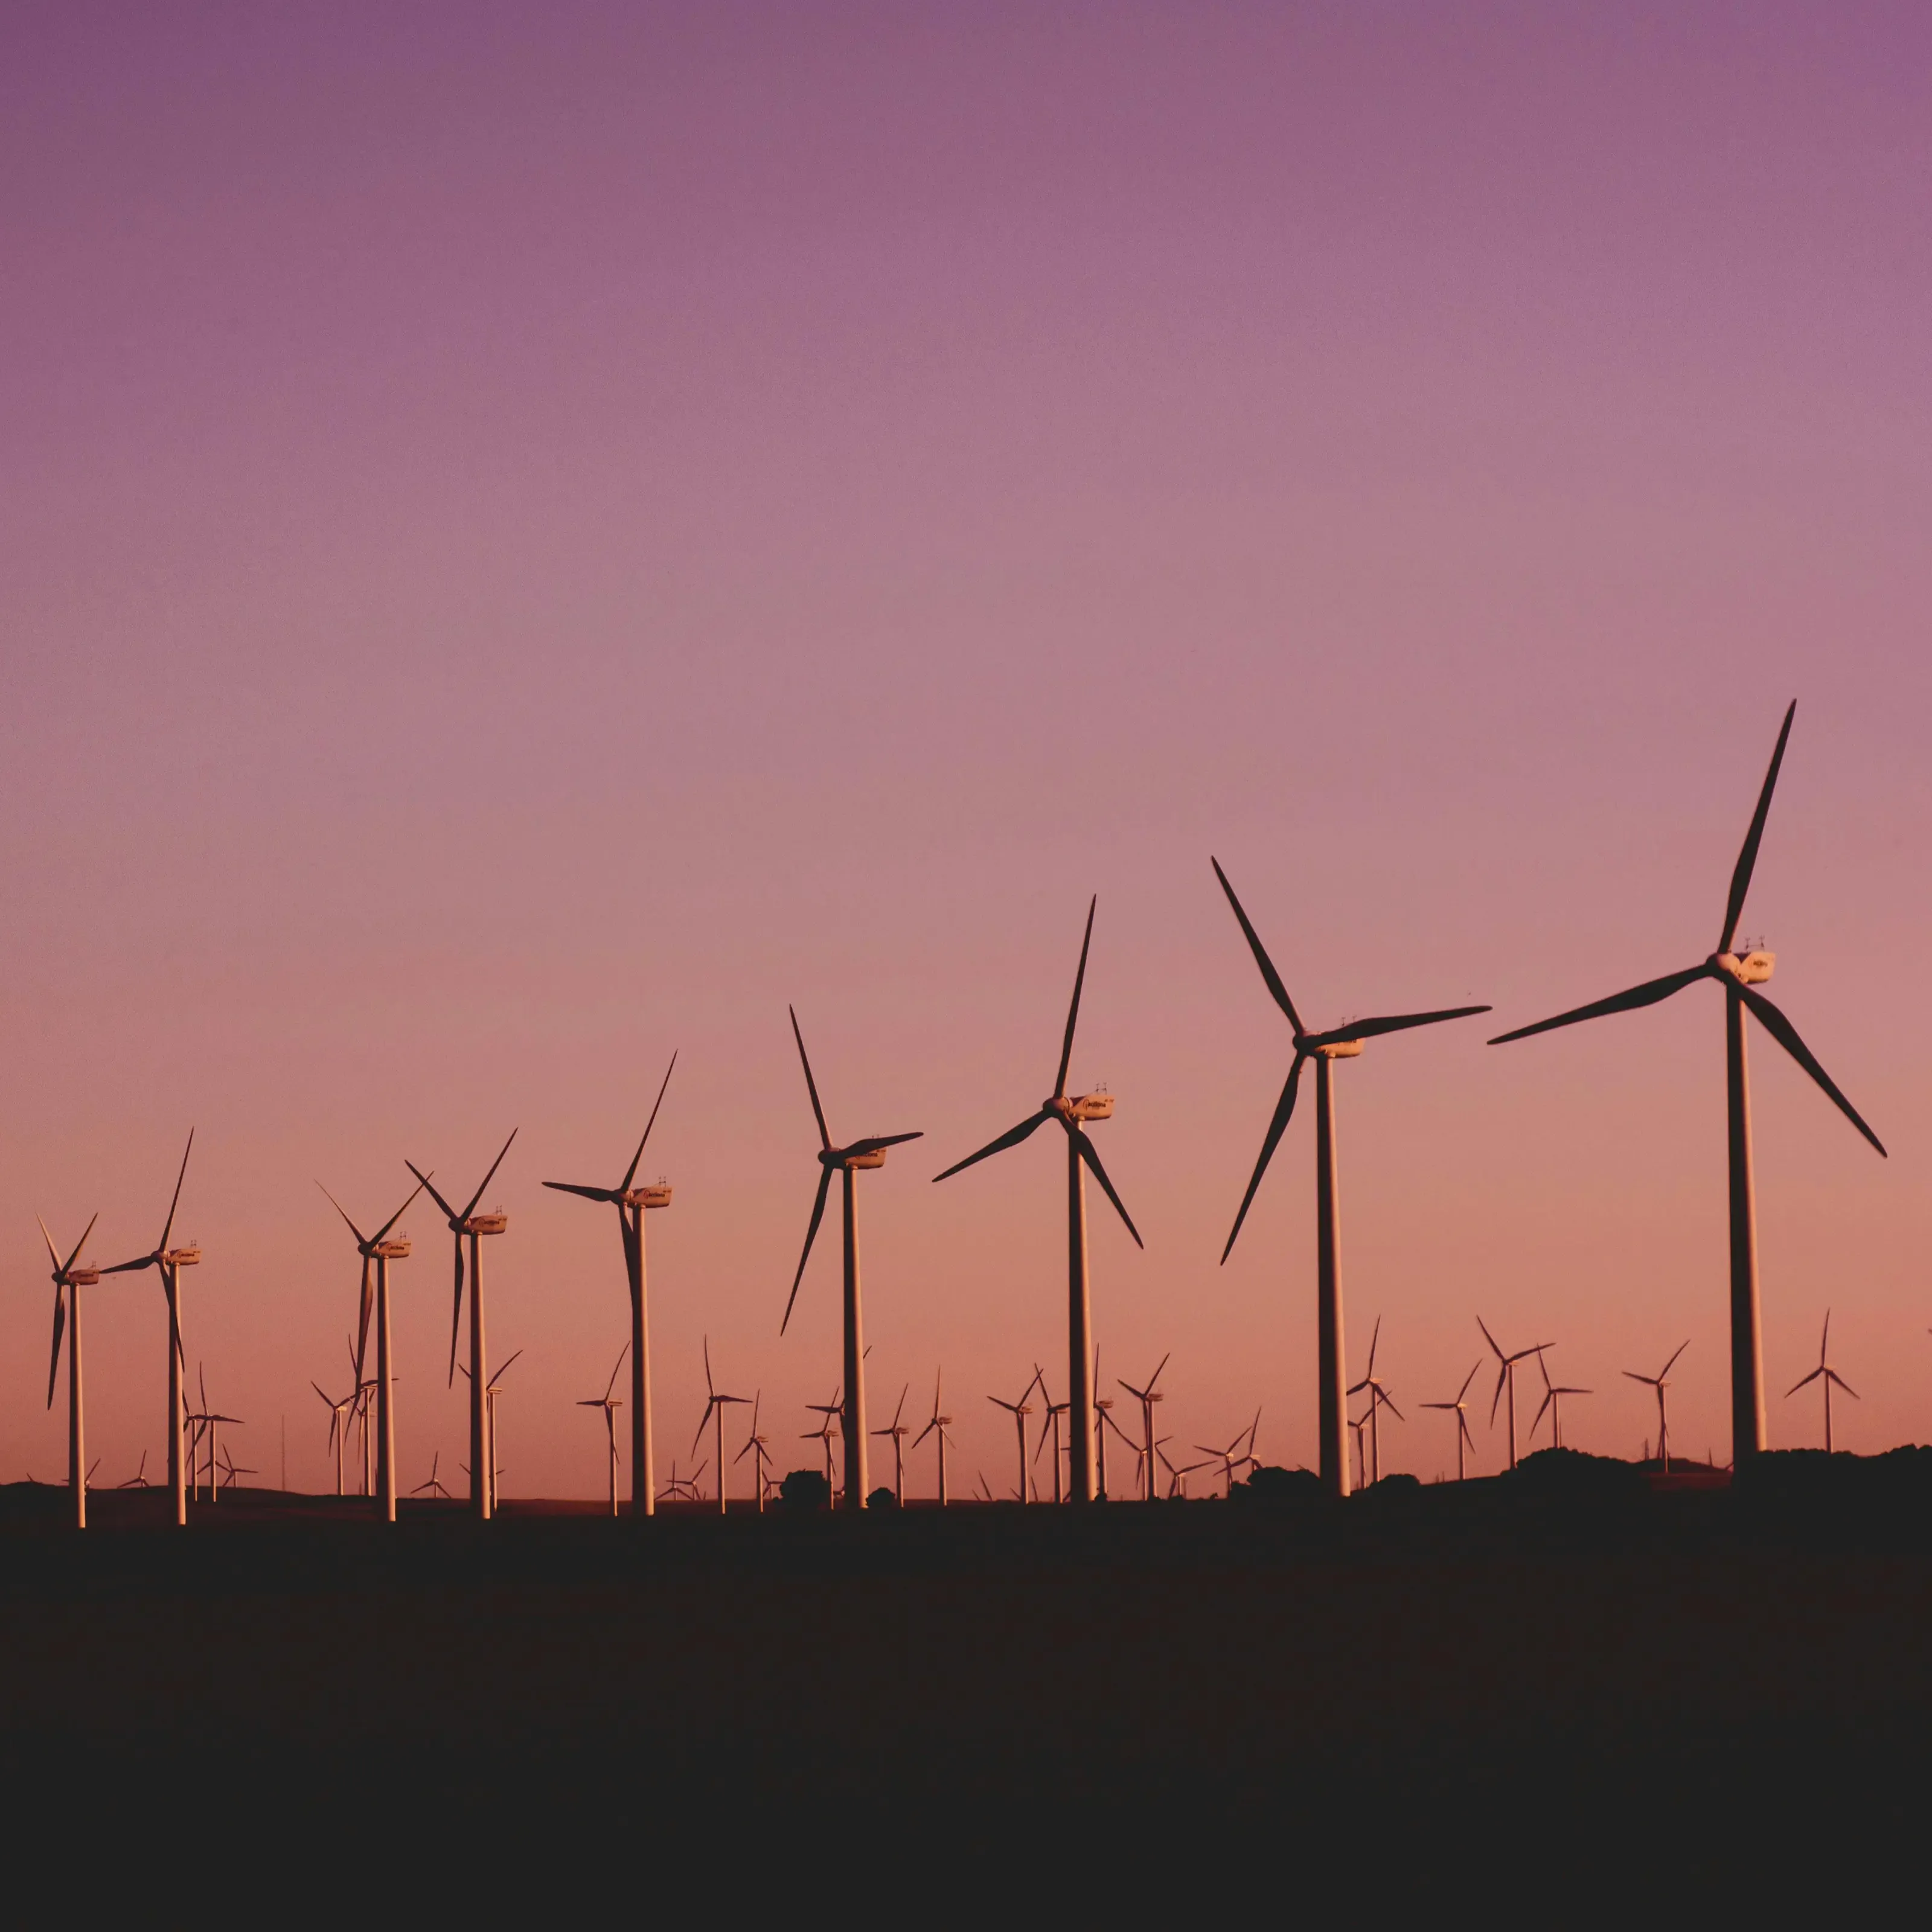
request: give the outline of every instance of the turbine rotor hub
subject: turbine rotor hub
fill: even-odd
[[[1712,955],[1710,963],[1724,974],[1743,986],[1763,984],[1772,978],[1776,964],[1776,954],[1761,947],[1741,956],[1731,952]]]

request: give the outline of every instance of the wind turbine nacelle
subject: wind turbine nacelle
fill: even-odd
[[[634,1190],[627,1198],[632,1205],[646,1209],[664,1209],[672,1203],[673,1190],[670,1185],[656,1184]]]
[[[842,1164],[850,1170],[869,1170],[880,1168],[885,1164],[887,1150],[880,1148],[864,1154],[848,1157]]]
[[[176,1268],[198,1264],[202,1258],[199,1245],[166,1251],[160,1258],[164,1264]]]
[[[412,1243],[406,1238],[386,1240],[373,1244],[370,1252],[373,1258],[387,1261],[408,1258],[412,1252]]]
[[[1112,1118],[1116,1098],[1110,1094],[1091,1094],[1070,1098],[1062,1103],[1064,1115],[1070,1120],[1082,1122],[1104,1120]]]
[[[77,1268],[68,1270],[67,1278],[70,1285],[76,1286],[98,1285],[100,1279],[100,1270],[92,1268]]]
[[[1364,1043],[1361,1040],[1349,1040],[1324,1044],[1312,1049],[1315,1056],[1331,1060],[1359,1056],[1363,1052]]]
[[[1775,953],[1760,949],[1742,956],[1726,952],[1716,956],[1718,967],[1742,985],[1756,985],[1768,982],[1772,976],[1775,965]]]
[[[476,1236],[502,1235],[507,1230],[507,1214],[502,1212],[472,1216],[465,1224],[464,1232]]]

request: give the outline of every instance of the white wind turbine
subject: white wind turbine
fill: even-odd
[[[1833,1453],[1832,1390],[1834,1386],[1858,1400],[1857,1393],[1828,1365],[1828,1354],[1830,1310],[1826,1311],[1818,1366],[1787,1391],[1787,1399],[1814,1381],[1822,1381],[1824,1400],[1825,1448],[1827,1454]]]

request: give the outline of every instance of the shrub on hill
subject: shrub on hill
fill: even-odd
[[[830,1486],[821,1471],[808,1468],[789,1472],[780,1486],[780,1500],[784,1508],[792,1513],[807,1513],[828,1509],[830,1503]]]
[[[1827,1504],[1921,1514],[1932,1504],[1932,1448],[1906,1444],[1870,1457],[1816,1449],[1766,1451],[1748,1461],[1736,1484],[1739,1494],[1754,1504],[1811,1506]]]
[[[1418,1478],[1408,1472],[1392,1472],[1354,1493],[1364,1501],[1373,1502],[1377,1507],[1400,1506],[1414,1501],[1420,1496],[1421,1485]]]
[[[1513,1474],[1505,1479],[1524,1492],[1568,1500],[1611,1502],[1635,1500],[1648,1495],[1648,1483],[1642,1471],[1634,1464],[1619,1459],[1594,1456],[1566,1447],[1540,1450],[1522,1460]]]
[[[1246,1481],[1233,1485],[1229,1499],[1240,1504],[1272,1505],[1318,1504],[1324,1499],[1318,1476],[1303,1467],[1293,1469],[1270,1466],[1256,1466]]]
[[[898,1508],[898,1497],[890,1486],[880,1486],[869,1493],[867,1498],[867,1507],[872,1510],[892,1510]]]

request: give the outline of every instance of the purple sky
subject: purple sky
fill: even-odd
[[[614,1178],[667,1058],[685,1054],[658,1130],[679,1193],[652,1226],[662,1454],[682,1456],[702,1402],[700,1336],[723,1378],[763,1390],[775,1436],[836,1378],[836,1241],[777,1328],[815,1179],[812,1128],[784,1017],[796,1000],[836,1133],[924,1129],[864,1184],[872,1407],[945,1364],[966,1472],[1007,1468],[1006,1420],[986,1402],[1044,1365],[1064,1382],[1060,1166],[1033,1144],[940,1189],[928,1177],[1036,1105],[1049,1082],[1090,892],[1101,896],[1076,1082],[1109,1081],[1118,1118],[1098,1131],[1147,1240],[1096,1219],[1095,1306],[1106,1371],[1136,1376],[1171,1348],[1168,1421],[1181,1445],[1227,1437],[1263,1403],[1271,1460],[1313,1456],[1312,1150],[1298,1121],[1225,1270],[1215,1265],[1283,1071],[1287,1042],[1212,881],[1227,866],[1310,1018],[1486,999],[1514,1024],[1699,958],[1714,940],[1730,870],[1780,713],[1799,715],[1745,925],[1780,955],[1775,995],[1892,1148],[1888,1163],[1761,1036],[1754,1064],[1774,1442],[1816,1438],[1804,1396],[1826,1304],[1842,1372],[1841,1440],[1862,1450],[1928,1435],[1932,1297],[1925,1292],[1931,1030],[1915,964],[1931,945],[1932,26],[1922,8],[14,6],[0,28],[0,1478],[55,1474],[64,1412],[44,1408],[48,1290],[35,1211],[116,1259],[148,1245],[190,1121],[191,1356],[271,1479],[289,1422],[292,1481],[319,1484],[325,1419],[307,1384],[338,1379],[355,1256],[313,1182],[379,1220],[406,1156],[466,1188],[520,1123],[490,1257],[496,1354],[526,1349],[503,1417],[506,1492],[592,1492],[602,1480],[598,1390],[625,1331],[614,1231],[542,1178]],[[1345,1276],[1352,1368],[1384,1317],[1380,1366],[1403,1406],[1448,1394],[1478,1357],[1478,1310],[1510,1342],[1553,1339],[1580,1446],[1634,1454],[1652,1422],[1637,1369],[1689,1337],[1672,1421],[1688,1449],[1726,1439],[1720,1002],[1704,988],[1669,1007],[1493,1052],[1480,1022],[1376,1046],[1341,1077]],[[88,1303],[91,1434],[102,1482],[161,1454],[163,1330],[152,1283],[103,1287]],[[446,1237],[415,1214],[398,1280],[404,1486],[461,1453],[461,1388],[435,1388],[448,1321]],[[1445,1464],[1439,1417],[1386,1432],[1384,1454],[1426,1476]]]

